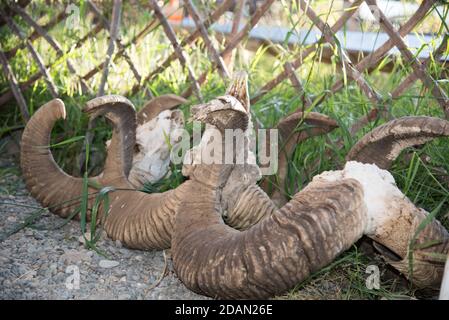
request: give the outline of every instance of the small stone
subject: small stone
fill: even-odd
[[[127,280],[126,276],[122,276],[124,277],[121,277],[119,281],[122,282],[126,282]]]
[[[13,216],[9,216],[7,219],[8,222],[12,222],[13,223],[17,222],[17,217]]]
[[[105,268],[113,268],[119,265],[120,263],[118,261],[110,260],[102,259],[104,260],[100,260],[99,265],[100,267]]]
[[[131,295],[127,294],[121,294],[118,296],[118,300],[127,300],[131,299]]]
[[[115,240],[115,242],[114,243],[117,248],[122,248],[122,244],[120,240]]]
[[[78,239],[81,244],[85,244],[86,242],[86,238],[89,242],[91,240],[91,236],[90,232],[86,232],[84,235],[83,237],[83,235],[79,236],[79,238]]]

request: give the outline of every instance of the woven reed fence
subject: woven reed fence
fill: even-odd
[[[183,92],[176,92],[185,97],[193,95],[202,101],[202,87],[208,80],[208,74],[215,70],[226,80],[232,72],[231,57],[238,46],[248,39],[251,32],[274,4],[275,0],[258,1],[248,0],[246,4],[250,6],[249,14],[244,16],[245,0],[228,0],[220,1],[213,6],[201,6],[191,0],[180,1],[183,16],[189,16],[193,25],[187,36],[180,40],[177,26],[173,23],[174,19],[167,10],[170,4],[154,0],[145,1],[145,7],[151,15],[147,24],[129,40],[125,44],[120,35],[121,22],[120,18],[123,13],[123,4],[121,0],[115,0],[110,4],[111,12],[102,12],[98,3],[88,0],[84,2],[89,12],[95,16],[96,23],[70,47],[69,51],[64,51],[58,43],[50,34],[51,29],[71,18],[70,3],[56,4],[62,10],[48,18],[46,24],[39,24],[30,14],[31,7],[30,0],[6,1],[0,8],[0,27],[5,28],[20,39],[20,44],[6,51],[0,51],[0,60],[3,71],[9,83],[9,87],[0,92],[0,108],[15,100],[25,122],[29,119],[29,111],[23,92],[30,89],[37,81],[44,81],[47,88],[53,97],[58,97],[58,89],[49,72],[56,64],[44,63],[40,54],[33,45],[37,39],[43,38],[56,53],[57,59],[63,59],[69,71],[76,77],[83,92],[93,95],[103,95],[108,77],[111,61],[125,60],[135,79],[135,85],[127,92],[120,93],[128,97],[142,91],[149,98],[153,95],[147,86],[158,74],[171,67],[176,60],[181,64],[187,76],[189,87]],[[436,50],[423,59],[410,50],[404,39],[428,14],[440,2],[433,0],[423,0],[417,9],[407,21],[397,29],[379,8],[375,0],[355,0],[348,3],[338,19],[331,25],[314,11],[313,3],[306,0],[297,0],[295,3],[315,27],[319,35],[315,41],[303,46],[293,58],[283,63],[283,69],[269,81],[255,90],[251,99],[253,104],[284,81],[290,81],[300,97],[304,107],[317,106],[328,97],[342,89],[349,80],[357,85],[372,104],[372,109],[363,117],[354,122],[351,131],[356,132],[368,122],[376,118],[388,109],[390,99],[398,97],[419,80],[438,102],[447,118],[449,115],[449,97],[428,69],[431,60],[444,64],[447,59],[441,57],[447,53],[447,35],[443,37]],[[353,54],[339,44],[336,34],[345,26],[364,1],[376,15],[380,27],[388,39],[382,45],[356,59]],[[297,71],[308,57],[315,54],[317,47],[326,44],[333,50],[328,50],[330,57],[338,61],[347,78],[340,77],[326,92],[318,97],[311,97],[306,94]],[[402,59],[411,66],[411,71],[393,91],[386,95],[381,95],[365,78],[366,74],[377,67],[394,47],[398,49]],[[130,47],[139,44],[146,36],[158,28],[163,30],[174,50],[152,70],[139,70],[128,54]],[[102,31],[109,33],[109,43],[102,62],[84,74],[80,74],[77,68],[70,59],[71,51],[78,49],[96,37]],[[27,49],[39,71],[29,75],[26,80],[18,81],[10,62],[20,49]],[[210,64],[206,70],[193,70],[187,48],[199,38],[204,43]],[[218,47],[215,37],[222,36],[217,32],[211,32],[211,28],[229,9],[234,12],[230,30],[222,47]],[[96,74],[101,74],[101,82],[94,92],[91,81]],[[211,7],[211,12],[201,11],[200,8]],[[16,22],[18,18],[21,22],[21,29]]]

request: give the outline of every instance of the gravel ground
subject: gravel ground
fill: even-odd
[[[168,251],[165,260],[163,251],[148,251],[130,250],[121,246],[120,242],[114,242],[103,234],[96,246],[108,256],[102,256],[94,251],[85,249],[82,239],[79,222],[73,221],[58,229],[48,230],[25,228],[4,239],[4,235],[20,224],[37,209],[21,207],[17,205],[23,205],[40,207],[27,191],[13,164],[0,159],[0,167],[3,171],[0,180],[0,299],[202,299],[206,298],[190,291],[179,281],[174,273]],[[39,226],[51,227],[60,225],[64,220],[46,211],[36,223]],[[159,282],[165,266],[167,266],[165,277]],[[79,288],[75,285],[79,273]]]

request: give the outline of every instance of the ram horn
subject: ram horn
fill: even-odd
[[[139,126],[151,120],[157,116],[157,115],[163,111],[172,109],[188,102],[187,100],[183,98],[173,94],[166,94],[152,99],[146,103],[142,109],[137,113],[137,125]]]
[[[226,185],[236,169],[238,176],[242,165],[198,164],[194,167],[194,172],[201,172],[201,175],[190,175],[199,182],[181,202],[182,211],[176,215],[172,244],[172,254],[175,271],[183,283],[193,291],[213,297],[224,298],[266,298],[281,293],[294,286],[313,272],[325,266],[362,236],[367,219],[361,184],[353,179],[343,179],[339,181],[315,181],[298,194],[284,207],[269,214],[263,213],[266,218],[242,233],[223,223],[221,216],[226,208]],[[202,113],[193,113],[194,117],[207,123],[206,130],[213,130],[216,123],[227,125],[226,129],[241,129],[243,121],[248,121],[239,108],[235,107],[235,115],[222,120],[217,119],[221,114],[216,114],[214,118],[204,117]],[[214,143],[222,144],[225,140],[213,139]],[[273,210],[273,207],[262,207],[258,210]],[[202,138],[208,136],[206,131]]]
[[[445,120],[437,118],[424,116],[409,116],[393,120],[376,128],[367,134],[352,147],[346,158],[348,161],[352,160],[364,163],[372,163],[383,169],[389,169],[392,163],[404,149],[413,146],[421,145],[438,137],[449,136],[449,122]]]
[[[362,236],[367,218],[362,186],[354,179],[343,179],[339,181],[316,181],[310,184],[283,207],[247,230],[240,232],[224,224],[221,218],[220,212],[222,195],[220,186],[229,175],[227,166],[202,166],[201,172],[209,172],[208,184],[200,184],[181,204],[185,213],[176,215],[174,234],[172,241],[172,254],[175,270],[178,276],[187,287],[198,293],[216,298],[268,298],[292,288],[312,273],[327,265]]]
[[[132,162],[136,125],[136,118],[134,113],[122,106],[119,102],[128,101],[126,98],[118,96],[105,96],[89,101],[84,110],[92,118],[103,115],[113,123],[113,135],[109,149],[102,180],[102,185],[109,185],[118,189],[110,193],[110,203],[107,216],[103,217],[102,222],[107,235],[114,240],[119,240],[127,247],[139,249],[164,249],[170,247],[173,221],[178,205],[180,194],[185,192],[187,185],[181,185],[176,189],[161,193],[148,194],[134,190],[127,178]]]
[[[55,122],[66,117],[65,103],[58,99],[54,99],[37,110],[26,126],[21,140],[21,166],[27,187],[31,194],[45,207],[49,207],[51,211],[66,218],[79,204],[83,184],[82,179],[73,177],[65,173],[56,163],[50,150],[50,135]],[[85,111],[93,113],[93,117],[103,114],[113,124],[113,133],[112,140],[106,160],[103,174],[89,179],[97,184],[121,186],[128,186],[126,178],[129,172],[132,161],[132,150],[134,145],[135,127],[135,111],[133,105],[125,98],[118,96],[106,96],[91,100],[87,104]],[[91,194],[98,190],[88,188]]]
[[[381,227],[367,235],[375,241],[375,247],[379,253],[383,255],[387,262],[407,277],[416,285],[422,287],[439,287],[443,271],[443,264],[434,256],[447,255],[449,248],[449,236],[447,231],[438,221],[426,222],[427,215],[426,211],[418,210],[411,204],[402,204],[402,210],[396,215],[390,214],[385,220]],[[409,116],[393,120],[372,130],[356,143],[347,155],[347,160],[353,160],[365,163],[372,163],[381,168],[388,169],[401,152],[408,147],[420,145],[439,137],[449,136],[449,122],[442,119],[424,116]],[[392,200],[391,209],[396,201]],[[392,212],[399,212],[394,210],[388,209]]]
[[[297,111],[280,120],[276,128],[279,130],[279,144],[278,169],[276,185],[270,182],[268,178],[263,179],[261,183],[262,189],[270,195],[270,197],[277,206],[283,206],[287,201],[287,194],[285,190],[288,171],[288,163],[292,156],[297,145],[302,142],[312,137],[327,134],[339,126],[336,121],[325,115],[315,112],[307,112]],[[270,139],[267,139],[267,151],[271,143]]]
[[[50,150],[50,135],[52,127],[57,120],[66,118],[66,112],[64,104],[60,99],[54,99],[44,105],[35,112],[26,126],[23,133],[21,141],[21,167],[23,175],[27,188],[33,196],[45,207],[50,207],[51,211],[64,217],[68,216],[78,204],[82,188],[82,179],[71,176],[65,173],[57,164],[54,159]]]

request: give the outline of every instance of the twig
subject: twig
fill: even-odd
[[[202,97],[200,89],[200,83],[196,79],[193,71],[187,61],[187,57],[183,49],[177,39],[175,33],[173,29],[168,22],[161,10],[156,0],[150,0],[151,6],[158,20],[160,21],[166,35],[173,46],[176,54],[180,62],[183,67],[187,72],[189,80],[192,82],[191,86],[192,86],[196,96],[202,102]]]
[[[49,90],[52,96],[55,98],[59,95],[56,87],[50,75],[44,65],[43,61],[41,57],[33,47],[30,41],[25,37],[11,18],[11,17],[7,16],[2,8],[0,8],[0,12],[3,16],[8,26],[14,34],[15,34],[23,41],[24,41],[28,50],[32,56],[41,72],[43,74]]]
[[[142,85],[150,81],[157,75],[165,70],[177,57],[176,51],[168,56],[165,61],[160,64],[160,65],[144,78]],[[204,26],[207,30],[214,22],[220,18],[223,14],[231,5],[233,0],[225,0],[222,5],[213,12],[211,14],[208,19],[204,22]],[[198,29],[197,29],[188,36],[188,37],[181,41],[180,46],[183,47],[190,44],[197,39],[201,35]],[[137,84],[125,95],[134,95],[139,89],[141,85]]]
[[[156,282],[154,283],[145,290],[145,295],[147,295],[149,291],[150,291],[157,287],[162,281],[165,277],[167,272],[168,264],[166,253],[166,250],[163,250],[164,263],[164,267],[162,272]]]
[[[27,105],[18,85],[17,80],[14,75],[6,57],[0,46],[0,62],[2,65],[3,71],[7,78],[11,88],[13,95],[18,103],[22,118],[25,123],[29,120],[30,116],[29,114]]]
[[[109,70],[109,65],[113,54],[115,49],[115,44],[118,34],[119,30],[122,2],[121,0],[114,0],[114,3],[112,13],[112,22],[110,28],[110,39],[106,55],[103,73],[99,89],[97,96],[101,96],[104,95],[104,89],[106,81],[108,76]]]
[[[63,56],[64,52],[58,42],[55,40],[39,25],[20,7],[13,4],[11,4],[12,9],[20,15],[24,20],[27,23],[34,28],[35,32],[36,32],[46,40],[49,44],[56,52],[59,56]],[[78,79],[81,85],[83,93],[90,93],[92,92],[85,81],[78,75],[73,65],[69,59],[67,59],[66,62],[69,71],[75,75]]]

